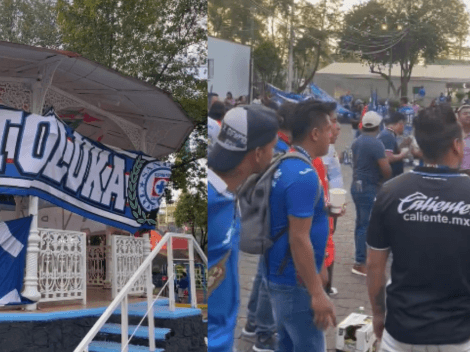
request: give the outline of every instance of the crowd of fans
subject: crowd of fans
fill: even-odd
[[[239,303],[238,258],[241,225],[238,191],[252,175],[262,175],[282,153],[295,153],[303,156],[284,159],[276,166],[266,194],[254,195],[267,198],[268,232],[271,240],[260,259],[248,306],[247,322],[242,334],[256,337],[254,351],[326,351],[324,331],[336,325],[335,307],[329,297],[338,294],[332,283],[335,252],[333,237],[338,217],[345,215],[345,206],[340,213],[332,212],[328,189],[344,188],[340,160],[334,146],[341,130],[336,114],[336,104],[310,100],[297,103],[286,102],[279,107],[267,98],[256,99],[252,104],[228,104],[234,99],[228,94],[226,100],[210,99],[208,133],[209,316],[208,335],[209,351],[232,351]],[[353,175],[350,191],[356,208],[355,245],[355,262],[351,269],[353,274],[366,276],[373,313],[374,332],[381,341],[381,351],[411,351],[418,346],[435,347],[447,351],[470,351],[470,235],[470,180],[470,105],[462,105],[454,112],[445,100],[424,109],[402,97],[399,107],[373,111],[359,99],[355,100],[351,96],[341,102],[355,113],[351,120],[355,136],[351,147]],[[386,282],[386,266],[390,252],[393,256],[390,283]]]

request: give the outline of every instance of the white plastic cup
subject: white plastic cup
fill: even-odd
[[[330,202],[331,207],[331,211],[336,214],[340,214],[344,205],[346,202],[346,197],[347,191],[343,189],[339,188],[334,188],[329,190]]]

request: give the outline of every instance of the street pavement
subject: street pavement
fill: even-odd
[[[338,324],[351,313],[357,311],[359,307],[364,307],[366,314],[371,314],[371,306],[368,297],[365,277],[352,274],[351,270],[354,263],[354,255],[355,247],[354,243],[355,209],[350,193],[350,189],[352,177],[352,168],[348,165],[342,165],[344,184],[345,189],[348,190],[347,201],[347,211],[345,215],[338,219],[337,228],[333,238],[336,245],[336,253],[333,277],[333,286],[337,288],[338,294],[332,300],[335,306]],[[247,320],[247,306],[252,288],[252,284],[257,270],[258,256],[250,255],[241,252],[239,260],[241,299],[236,331],[235,336],[235,347],[238,352],[252,351],[255,338],[248,338],[240,334]],[[342,129],[340,136],[335,146],[339,155],[352,141],[351,125],[341,125]],[[335,351],[335,329],[331,328],[326,333],[327,351]]]

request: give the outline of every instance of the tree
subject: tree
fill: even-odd
[[[176,163],[169,186],[176,190],[191,191],[200,191],[200,178],[205,176],[205,167],[197,161],[206,157],[207,82],[196,78],[199,68],[206,62],[207,52],[207,35],[206,26],[207,0],[75,0],[71,3],[65,0],[59,0],[57,5],[58,11],[58,21],[61,31],[65,48],[128,75],[139,78],[171,93],[174,98],[194,121],[195,129],[182,148],[172,156]],[[167,189],[166,199],[168,203],[172,203],[172,191]]]
[[[220,38],[239,42],[243,44],[254,44],[262,41],[262,33],[265,28],[262,19],[261,8],[249,0],[234,1],[224,0],[210,0],[208,8],[209,28],[209,34]],[[258,1],[262,3],[262,0]]]
[[[431,63],[442,53],[448,49],[451,39],[456,37],[461,29],[453,23],[457,17],[463,13],[468,18],[464,5],[461,0],[386,0],[378,1],[374,0],[365,4],[356,6],[345,17],[345,21],[341,37],[340,48],[345,56],[355,53],[365,62],[369,64],[372,72],[379,74],[384,78],[390,81],[389,75],[383,69],[392,62],[400,65],[401,73],[401,84],[399,89],[393,88],[397,96],[401,89],[401,96],[406,96],[408,92],[408,85],[414,67],[421,61],[425,63]],[[468,32],[466,23],[461,23]]]
[[[207,252],[207,242],[208,244],[207,233],[208,226],[207,219],[207,188],[205,197],[198,193],[191,193],[183,192],[178,201],[174,215],[175,215],[175,222],[178,227],[188,224],[190,226],[193,236],[199,240],[199,243],[203,251]],[[200,236],[197,236],[198,229]]]
[[[58,48],[60,43],[60,36],[57,28],[56,21],[55,1],[51,0],[5,0],[0,2],[0,40],[29,45],[46,47],[51,48]]]
[[[277,79],[280,75],[283,68],[282,59],[279,55],[278,49],[276,47],[275,43],[267,39],[257,46],[253,52],[254,67],[261,77],[263,84],[267,82],[271,83],[277,86],[280,82],[277,81]]]
[[[330,51],[331,45],[328,40],[335,38],[339,29],[342,16],[340,10],[342,3],[340,0],[324,0],[314,5],[305,1],[301,3],[297,6],[298,13],[296,27],[296,37],[298,37],[294,50],[294,55],[295,65],[298,71],[297,86],[297,93],[302,93],[308,86],[312,82],[317,71],[321,65],[326,65],[330,60]]]

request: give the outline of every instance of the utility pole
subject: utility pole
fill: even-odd
[[[293,74],[293,63],[294,65],[293,58],[293,50],[294,36],[293,23],[294,3],[292,3],[290,20],[290,41],[289,52],[288,73],[288,77],[287,88],[288,92],[292,92]]]

